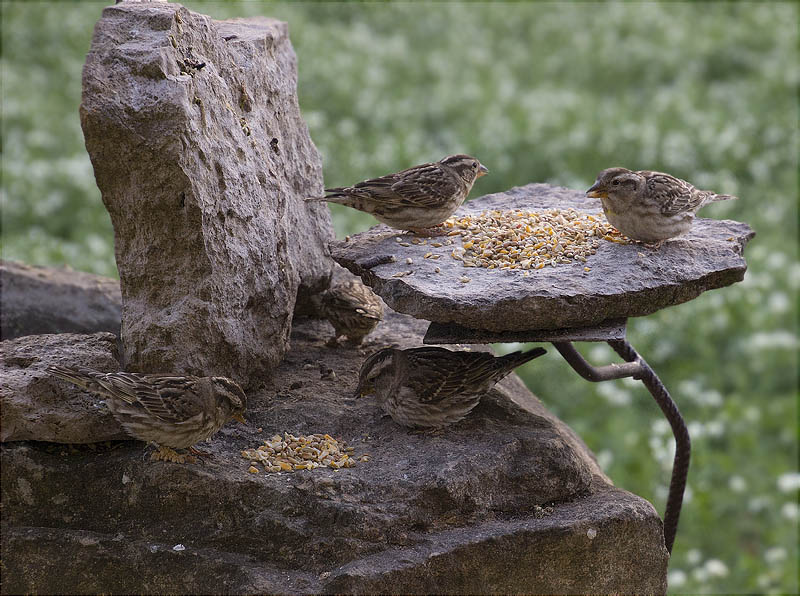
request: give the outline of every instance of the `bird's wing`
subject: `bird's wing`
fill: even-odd
[[[404,351],[410,371],[408,382],[422,403],[435,403],[480,386],[494,377],[502,369],[502,365],[491,354],[483,352],[452,352],[442,348],[427,347]]]
[[[436,208],[448,203],[459,190],[457,182],[450,173],[446,172],[436,162],[416,167],[396,174],[396,181],[392,184],[391,189],[403,202],[417,207]]]
[[[701,205],[705,197],[704,193],[685,181],[665,173],[646,171],[642,171],[638,174],[645,176],[648,194],[657,200],[660,205],[661,213],[666,216],[671,216],[694,211]]]
[[[132,404],[138,404],[154,416],[168,422],[181,422],[199,413],[203,409],[200,400],[186,398],[197,394],[197,378],[191,377],[160,375],[139,375],[128,373],[115,373],[104,376],[103,383],[114,395]]]

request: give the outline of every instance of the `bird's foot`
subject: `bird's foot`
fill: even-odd
[[[201,464],[205,464],[206,459],[212,458],[214,456],[209,452],[200,450],[193,446],[189,447],[189,452],[192,454],[186,457],[192,457]]]
[[[429,437],[440,436],[444,434],[444,427],[434,427],[418,428],[410,430],[408,434],[412,435]]]
[[[434,227],[426,228],[409,228],[408,232],[411,232],[418,237],[425,237],[427,238],[441,236],[446,234],[447,232],[444,226],[439,225]]]
[[[325,346],[331,348],[335,348],[339,347],[338,336],[335,336],[331,338],[325,343]]]
[[[359,347],[362,343],[364,338],[363,336],[357,336],[352,338],[348,336],[346,342],[345,340],[345,345],[350,348],[355,348]]]
[[[191,455],[178,453],[177,451],[169,447],[163,446],[159,446],[158,449],[151,454],[150,459],[156,461],[168,461],[181,464],[190,463],[197,463],[197,458]]]

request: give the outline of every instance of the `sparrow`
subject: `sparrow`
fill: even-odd
[[[481,396],[515,368],[547,352],[541,347],[525,352],[515,352],[498,358],[486,352],[453,351],[438,347],[422,347],[402,350],[391,348],[381,349],[367,358],[360,369],[356,397],[375,393],[382,408],[396,423],[413,428],[437,428],[460,421],[479,403]]]
[[[604,170],[599,174],[595,183],[586,192],[587,196],[601,199],[604,212],[609,222],[623,234],[634,240],[646,243],[656,243],[658,247],[665,241],[689,231],[697,211],[709,203],[737,198],[733,196],[697,189],[690,183],[665,173],[650,171],[632,171],[619,167]]]
[[[158,451],[151,457],[182,463],[195,461],[194,457],[177,453],[174,449],[190,448],[191,454],[206,455],[192,446],[210,437],[231,419],[245,423],[246,396],[237,383],[225,377],[206,377],[128,373],[124,372],[104,373],[81,367],[72,368],[49,366],[47,372],[105,399],[109,409],[126,432],[134,438],[158,445]]]
[[[467,155],[459,154],[445,157],[439,161],[415,166],[400,172],[364,181],[353,186],[325,189],[326,197],[312,197],[305,200],[326,201],[345,205],[370,214],[392,228],[412,231],[421,235],[430,234],[429,229],[442,223],[462,205],[471,190],[475,180],[489,172],[477,159]]]
[[[354,345],[361,344],[365,336],[369,334],[382,319],[383,315],[382,301],[372,291],[359,281],[354,279],[334,286],[325,292],[322,297],[321,314],[334,326],[335,334],[329,344],[336,345],[339,337],[343,335],[347,337],[349,342]]]

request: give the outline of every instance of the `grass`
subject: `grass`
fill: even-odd
[[[797,592],[798,567],[797,295],[800,284],[798,257],[798,5],[791,3],[454,3],[330,4],[237,2],[185,2],[190,7],[218,18],[264,14],[287,20],[299,61],[299,103],[323,158],[326,185],[342,185],[456,152],[473,153],[492,170],[472,191],[475,196],[538,180],[586,189],[600,169],[613,165],[667,171],[707,188],[738,195],[741,200],[707,207],[704,216],[745,220],[759,233],[746,252],[750,268],[744,282],[630,323],[630,339],[668,385],[691,426],[694,450],[687,497],[670,569],[671,593]],[[102,3],[2,3],[2,241],[4,257],[42,264],[67,263],[76,268],[115,276],[112,229],[96,188],[79,126],[80,71]],[[672,454],[670,432],[648,394],[631,381],[591,385],[577,378],[557,356],[549,354],[521,370],[529,387],[588,442],[615,483],[648,498],[662,511]],[[333,207],[338,235],[365,229],[374,222],[369,216]],[[597,364],[613,360],[609,349],[596,345],[581,348]]]

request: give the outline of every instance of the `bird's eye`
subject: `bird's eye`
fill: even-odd
[[[620,181],[618,179],[614,179],[616,180],[613,180],[612,184],[615,185],[615,186],[620,184]]]

